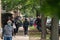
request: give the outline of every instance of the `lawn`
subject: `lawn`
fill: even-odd
[[[33,39],[36,40],[34,39],[39,40],[41,37],[41,32],[38,31],[36,27],[32,26],[28,27],[30,28],[29,33],[30,39],[33,40]],[[50,36],[48,33],[46,36],[46,40],[47,38],[49,40]]]

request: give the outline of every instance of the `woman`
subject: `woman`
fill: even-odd
[[[10,18],[9,16],[9,18],[6,25],[5,25],[4,30],[4,34],[3,37],[4,35],[4,40],[12,40],[12,36],[13,30],[12,22]]]

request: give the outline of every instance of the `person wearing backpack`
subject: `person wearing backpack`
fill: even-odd
[[[28,33],[28,29],[29,23],[27,19],[25,17],[25,20],[23,22],[24,34],[25,35],[29,34]]]
[[[19,27],[22,25],[19,23],[22,23],[19,16],[18,15],[15,19],[16,31],[17,34],[19,29]]]

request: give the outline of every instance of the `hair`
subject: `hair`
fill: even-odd
[[[10,18],[11,21],[12,19],[13,18],[11,13],[7,12],[6,13],[2,13],[2,24],[3,26],[7,24],[7,22]]]
[[[26,17],[25,20],[27,20]]]

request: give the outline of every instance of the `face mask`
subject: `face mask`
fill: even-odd
[[[8,21],[8,25],[11,25],[10,21],[9,23]]]

